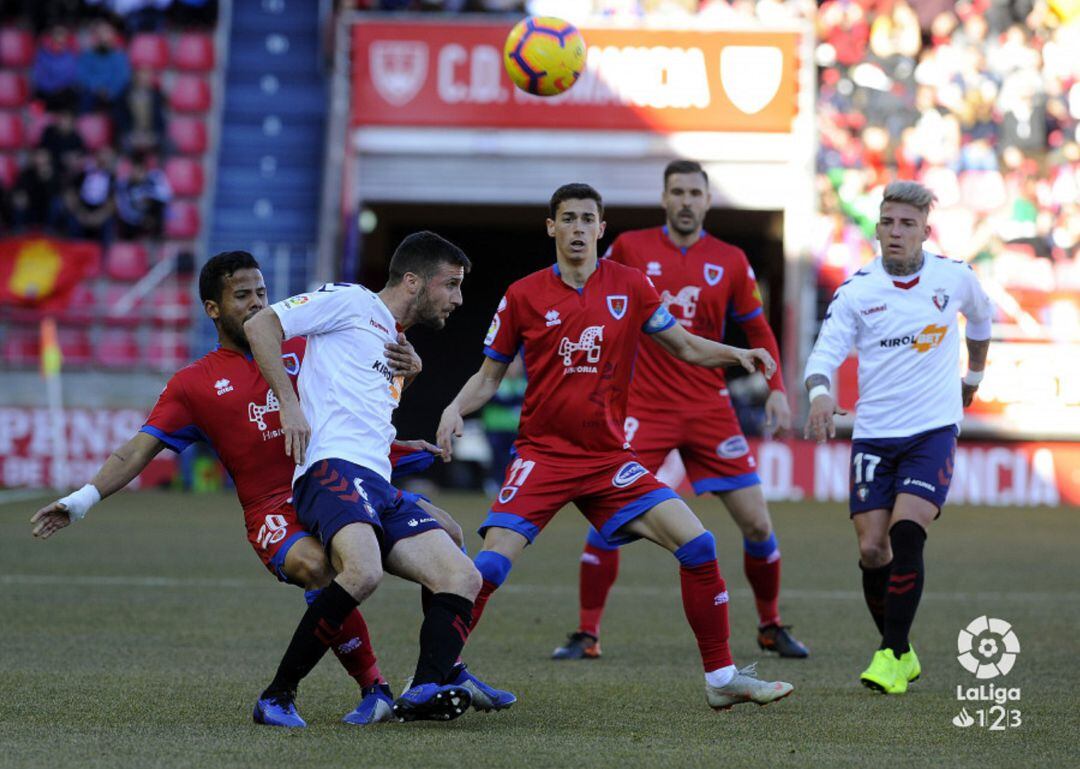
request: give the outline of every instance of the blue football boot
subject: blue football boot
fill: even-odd
[[[510,707],[518,700],[512,692],[497,689],[483,682],[470,673],[464,663],[458,663],[451,672],[450,683],[468,690],[472,697],[472,706],[475,710],[485,712],[502,710]]]
[[[264,725],[281,727],[298,728],[307,727],[306,723],[298,714],[295,704],[295,692],[289,691],[270,694],[265,693],[256,703],[253,713],[253,719],[255,723]]]
[[[358,725],[368,725],[393,720],[393,695],[390,687],[386,682],[369,687],[365,687],[362,691],[362,699],[355,709],[343,717],[343,722]]]
[[[401,721],[429,720],[442,721],[449,721],[463,715],[472,703],[472,696],[468,689],[462,686],[428,683],[412,687],[393,703],[393,713]]]

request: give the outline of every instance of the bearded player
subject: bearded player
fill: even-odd
[[[809,651],[782,623],[779,608],[781,554],[752,453],[736,418],[722,368],[706,369],[674,359],[658,345],[642,344],[635,366],[627,410],[626,436],[645,467],[656,474],[671,451],[678,451],[696,494],[713,493],[721,500],[743,535],[745,575],[753,590],[758,617],[757,645],[782,657],[805,658]],[[779,361],[778,344],[765,318],[753,271],[743,251],[706,233],[701,227],[711,202],[707,174],[698,162],[678,159],[665,168],[662,202],[666,215],[666,226],[623,233],[614,241],[606,257],[641,271],[653,282],[665,306],[686,330],[708,339],[722,341],[728,321],[739,324],[753,347],[761,347]],[[600,657],[600,626],[606,600],[618,574],[619,553],[591,528],[580,560],[579,627],[553,654],[553,659],[594,659]],[[791,417],[779,365],[767,382],[770,392],[765,405],[767,430],[790,429]]]

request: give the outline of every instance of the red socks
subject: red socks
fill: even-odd
[[[579,591],[579,631],[598,638],[601,619],[609,592],[617,578],[619,563],[619,551],[599,548],[587,543],[582,554],[580,562]]]
[[[356,680],[361,687],[366,688],[385,681],[381,675],[371,643],[366,623],[359,609],[354,609],[345,619],[338,632],[330,641],[330,647],[348,674]]]
[[[744,571],[754,595],[757,612],[759,616],[759,626],[780,625],[780,616],[778,601],[780,589],[781,563],[779,550],[766,557],[756,557],[744,551]]]
[[[707,672],[733,664],[729,647],[728,594],[716,560],[699,565],[679,568],[684,611],[697,640],[704,668]]]

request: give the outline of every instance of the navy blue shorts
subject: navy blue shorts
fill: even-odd
[[[441,528],[440,524],[419,506],[419,496],[398,490],[376,473],[366,468],[341,459],[327,459],[315,463],[294,485],[294,505],[301,523],[328,548],[335,534],[345,526],[354,523],[366,523],[374,528],[384,559],[397,542],[427,531]]]
[[[939,511],[944,505],[952,478],[958,430],[956,426],[946,426],[905,438],[859,439],[852,442],[850,482],[850,510],[852,516],[875,509],[893,509],[897,494],[904,493],[915,495],[936,505]]]

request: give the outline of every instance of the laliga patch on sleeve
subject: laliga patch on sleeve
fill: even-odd
[[[303,305],[310,301],[310,296],[303,294],[288,298],[281,303],[284,309],[291,309]]]
[[[500,316],[497,314],[494,315],[483,343],[486,346],[490,346],[496,338],[501,325]]]
[[[741,457],[749,453],[749,446],[747,441],[743,435],[737,435],[729,438],[722,442],[717,448],[717,453],[720,457],[730,459]]]

